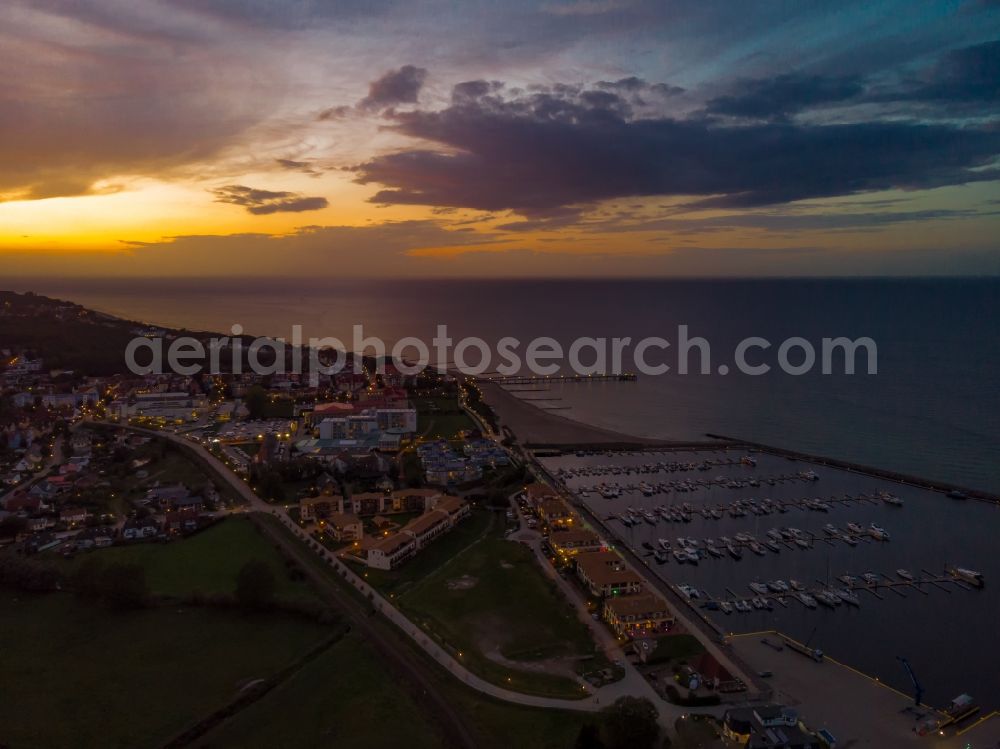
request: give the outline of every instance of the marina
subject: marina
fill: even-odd
[[[677,585],[678,590],[689,600],[698,602],[700,607],[709,611],[720,611],[726,615],[763,609],[772,610],[775,605],[786,607],[800,603],[806,610],[815,610],[819,607],[834,608],[843,605],[859,607],[863,604],[859,593],[866,593],[879,600],[885,600],[885,592],[905,597],[909,593],[928,595],[931,587],[949,594],[955,590],[970,591],[979,587],[955,573],[935,574],[924,570],[921,577],[893,577],[885,573],[865,573],[861,576],[846,574],[835,580],[817,580],[809,587],[795,580],[778,580],[748,583],[748,587],[753,595],[747,596],[726,588],[726,596],[718,596],[685,583]]]
[[[599,528],[611,544],[628,550],[645,572],[658,578],[722,635],[780,630],[900,689],[909,687],[894,657],[905,652],[929,682],[928,697],[938,705],[967,690],[1000,705],[1000,679],[978,659],[976,643],[988,648],[995,634],[989,622],[1000,614],[1000,600],[992,581],[1000,578],[1000,564],[991,550],[1000,510],[994,503],[957,501],[943,492],[891,481],[886,478],[739,446],[716,449],[572,450],[539,458],[550,476]],[[919,617],[921,628],[908,626]]]

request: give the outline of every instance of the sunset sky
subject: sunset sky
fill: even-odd
[[[710,0],[559,0],[461,3],[381,0],[5,0],[0,12],[0,265],[8,275],[517,276],[791,275],[1000,273],[1000,4],[986,0],[955,2],[714,2]]]

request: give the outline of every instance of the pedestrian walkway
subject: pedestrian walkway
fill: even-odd
[[[521,693],[506,689],[485,680],[470,671],[451,654],[409,619],[332,552],[322,547],[316,553],[349,584],[370,601],[375,610],[383,615],[440,665],[469,687],[488,696],[510,703],[533,707],[590,712],[598,712],[623,696],[647,697],[658,708],[660,726],[672,736],[674,721],[687,711],[683,708],[664,702],[638,672],[627,664],[625,669],[635,675],[599,688],[581,687],[586,696],[578,700],[551,698]],[[289,532],[312,547],[314,539],[288,516],[256,495],[249,486],[202,446],[174,434],[125,425],[116,425],[130,430],[148,434],[177,443],[192,451],[242,498],[246,501],[252,511],[264,513],[276,517]]]

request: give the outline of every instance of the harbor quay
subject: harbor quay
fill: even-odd
[[[838,738],[870,746],[903,746],[917,739],[917,724],[935,717],[958,697],[967,698],[974,709],[936,738],[947,746],[966,746],[958,738],[975,735],[973,746],[995,746],[1000,720],[993,714],[1000,701],[995,678],[977,656],[993,636],[986,622],[998,606],[996,591],[986,583],[998,574],[990,549],[989,528],[995,523],[996,503],[952,495],[948,487],[893,480],[886,475],[739,443],[721,443],[711,446],[532,445],[529,449],[542,475],[692,622],[703,638],[715,642],[745,676],[758,698],[800,707],[805,723],[839,729]],[[927,690],[916,712],[911,679],[900,660],[907,659]],[[825,652],[819,664],[784,644],[804,644],[804,650]],[[867,698],[839,697],[837,689],[858,691],[857,683],[865,685]],[[919,631],[906,623],[936,613]],[[965,627],[965,638],[950,638],[949,626]],[[873,711],[887,716],[871,731]],[[843,708],[826,708],[838,699]]]

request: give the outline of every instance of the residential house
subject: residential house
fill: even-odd
[[[572,527],[577,520],[574,512],[564,500],[560,499],[546,499],[541,502],[537,509],[538,515],[546,526],[551,530],[565,529]]]
[[[471,507],[466,501],[459,497],[449,495],[445,495],[432,504],[433,509],[444,513],[448,516],[449,521],[452,526],[469,515],[471,514]]]
[[[141,519],[131,519],[126,521],[122,530],[122,538],[129,540],[137,540],[141,539],[152,538],[158,535],[160,531],[160,526],[158,521],[153,516]]]
[[[391,495],[391,506],[393,512],[411,513],[416,512],[421,513],[429,509],[433,509],[437,501],[445,495],[439,489],[425,488],[409,488],[393,491]]]
[[[86,550],[94,548],[103,548],[113,545],[115,534],[114,528],[104,527],[94,527],[92,528],[86,528],[78,533],[73,539],[74,547],[78,550]]]
[[[167,504],[168,510],[189,510],[197,512],[201,512],[204,508],[204,501],[202,497],[194,495],[190,495],[182,497],[175,497],[169,500]]]
[[[549,485],[542,483],[533,483],[526,486],[524,492],[525,498],[529,504],[533,509],[537,509],[543,501],[554,499],[558,499],[558,495]]]
[[[391,502],[386,494],[375,492],[364,492],[353,495],[349,500],[350,510],[353,514],[360,515],[373,515],[385,512],[387,505],[391,507]]]
[[[87,508],[75,507],[66,507],[61,510],[59,514],[59,520],[66,523],[73,527],[85,523],[89,515]]]
[[[581,552],[575,556],[576,569],[578,577],[592,595],[599,598],[640,593],[642,586],[642,578],[626,565],[625,561],[614,551]]]
[[[324,520],[320,520],[320,524],[337,542],[348,542],[359,541],[363,535],[363,523],[357,515],[347,513],[333,512]]]
[[[199,524],[199,517],[196,511],[187,508],[185,509],[167,512],[165,516],[164,529],[167,533],[177,534],[190,532],[197,529]]]
[[[414,537],[409,534],[399,533],[374,541],[367,549],[367,565],[375,569],[390,570],[397,567],[416,553],[417,547]]]
[[[146,500],[164,510],[169,509],[174,501],[186,498],[190,496],[190,492],[184,484],[179,484],[171,486],[156,487],[147,491]]]
[[[632,639],[639,637],[648,637],[663,634],[669,631],[675,620],[666,603],[660,596],[653,594],[639,594],[637,595],[613,596],[605,599],[603,610],[603,617],[615,634]]]
[[[557,554],[564,558],[568,558],[581,552],[600,551],[604,546],[604,542],[595,532],[585,529],[577,529],[554,532],[549,536],[548,543]]]
[[[442,535],[446,533],[471,512],[469,505],[463,500],[457,497],[445,497],[436,503],[436,508],[428,511],[404,525],[399,532],[373,542],[361,544],[367,553],[366,562],[370,566],[382,569],[388,569],[401,563]],[[391,543],[391,539],[407,538],[413,543],[407,547],[401,541]],[[379,566],[390,563],[391,567]]]
[[[399,534],[405,534],[411,536],[416,543],[416,550],[422,549],[436,538],[448,531],[453,526],[448,513],[438,510],[433,510],[410,521],[400,529]]]
[[[47,530],[55,526],[55,521],[50,517],[44,516],[28,518],[26,524],[27,530],[33,532],[39,532]]]
[[[337,494],[322,494],[302,499],[299,503],[300,517],[302,521],[311,522],[325,519],[335,514],[343,514],[345,507],[345,498]]]

